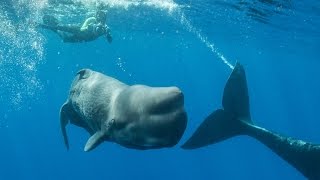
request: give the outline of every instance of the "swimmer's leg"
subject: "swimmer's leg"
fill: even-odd
[[[60,25],[59,21],[53,16],[49,15],[44,15],[42,19],[43,21],[42,25],[41,22],[38,26],[42,28],[51,30],[55,32],[60,31],[66,32],[70,33],[75,34],[80,32],[81,25],[76,24],[72,24]]]
[[[38,24],[37,27],[50,30],[57,33],[57,31],[58,31],[56,27],[47,25],[45,24]]]
[[[57,30],[70,33],[75,34],[81,33],[80,29],[81,27],[80,25],[74,24],[68,24],[66,25],[58,25],[56,28]]]

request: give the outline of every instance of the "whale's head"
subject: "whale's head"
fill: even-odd
[[[141,85],[133,85],[135,86],[130,86],[122,91],[118,96],[115,105],[116,112],[115,121],[118,127],[126,130],[126,132],[133,132],[134,137],[127,137],[124,139],[130,139],[126,142],[121,142],[126,146],[139,149],[147,149],[163,147],[171,147],[178,143],[184,133],[187,123],[187,116],[184,107],[184,97],[182,91],[176,87],[152,87]]]

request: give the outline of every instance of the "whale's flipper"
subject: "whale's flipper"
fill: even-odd
[[[102,131],[98,131],[89,138],[85,146],[84,151],[86,151],[86,152],[91,150],[93,149],[103,142],[104,140],[105,133]]]
[[[250,124],[251,122],[249,106],[249,99],[246,79],[245,72],[242,66],[238,63],[237,63],[230,76],[226,84],[224,91],[222,103],[224,109],[220,109],[215,111],[205,119],[203,123],[199,127],[189,140],[181,147],[187,149],[193,149],[198,148],[219,142],[231,137],[238,135],[244,134],[243,129],[245,127],[246,123]]]
[[[66,131],[66,126],[69,122],[69,118],[67,113],[68,111],[68,104],[66,103],[64,103],[60,110],[60,121],[61,129],[64,140],[65,145],[67,149],[69,149],[69,145],[68,138]]]

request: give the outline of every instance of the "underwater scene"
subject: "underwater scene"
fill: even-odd
[[[295,0],[0,0],[0,129],[1,144],[0,153],[0,179],[4,180],[113,179],[144,179],[148,180],[179,179],[187,180],[202,179],[253,179],[263,179],[320,180],[320,73],[320,1],[312,0],[299,1]]]

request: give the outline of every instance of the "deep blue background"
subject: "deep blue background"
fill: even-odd
[[[196,128],[210,112],[220,107],[223,88],[231,69],[223,63],[219,57],[206,46],[205,42],[214,43],[215,47],[233,64],[237,61],[241,62],[246,70],[249,89],[252,119],[256,124],[282,134],[317,143],[320,143],[319,128],[320,87],[319,64],[320,31],[319,3],[315,1],[297,2],[287,1],[292,5],[281,13],[269,13],[269,24],[254,21],[246,13],[247,6],[238,11],[225,4],[208,1],[180,1],[178,10],[171,12],[167,10],[151,6],[138,6],[126,8],[110,8],[108,22],[115,40],[109,45],[102,37],[94,42],[79,44],[63,44],[55,33],[38,30],[45,38],[43,63],[38,64],[36,74],[43,86],[32,96],[21,102],[15,110],[9,102],[2,100],[0,111],[1,126],[0,131],[1,142],[0,155],[0,179],[87,179],[272,179],[305,179],[301,174],[263,145],[251,138],[244,136],[236,137],[214,145],[191,151],[182,150],[178,147],[189,138]],[[83,148],[89,136],[83,129],[70,125],[68,129],[70,144],[70,151],[65,150],[60,130],[59,117],[59,109],[66,99],[71,82],[76,72],[82,68],[90,68],[116,78],[128,84],[138,83],[153,86],[179,86],[185,94],[185,106],[188,113],[188,127],[179,145],[170,149],[142,151],[127,149],[115,144],[106,142],[90,153],[83,152]],[[180,22],[182,14],[189,21],[193,29],[188,28],[186,24]],[[6,69],[10,64],[0,63],[0,68]],[[12,77],[16,74],[6,73],[1,78]],[[2,84],[3,93],[7,92]],[[9,41],[5,36],[1,40]],[[198,37],[208,38],[202,41]],[[237,2],[230,0],[230,5]],[[8,59],[0,59],[4,63]],[[83,20],[84,15],[77,20]]]

